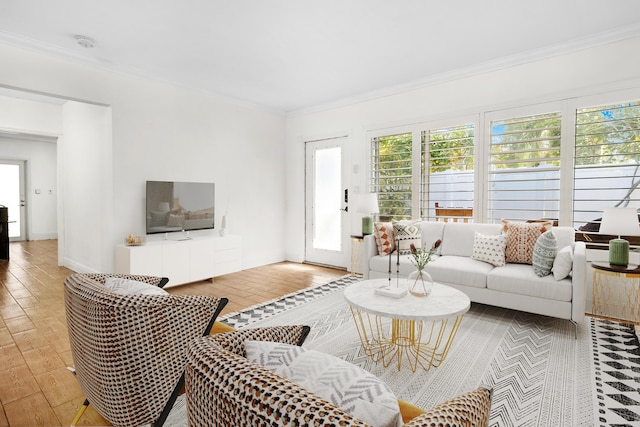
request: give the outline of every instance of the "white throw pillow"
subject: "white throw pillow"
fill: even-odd
[[[557,252],[557,240],[552,230],[548,230],[539,236],[534,246],[532,257],[532,264],[535,274],[539,277],[544,277],[550,275]]]
[[[108,277],[105,282],[105,287],[115,293],[122,294],[134,294],[157,295],[168,295],[168,292],[161,288],[150,284],[125,278],[113,277]]]
[[[489,263],[497,267],[505,265],[506,234],[492,235],[487,235],[475,232],[474,236],[473,251],[471,257],[472,259]]]
[[[557,254],[554,260],[552,270],[553,275],[555,280],[559,281],[565,278],[570,274],[572,270],[573,258],[573,245],[569,245],[562,248]]]
[[[330,355],[298,346],[273,342],[257,341],[245,341],[247,359],[261,365],[339,407],[372,426],[397,427],[403,425],[397,399],[387,385],[374,375],[350,363]]]

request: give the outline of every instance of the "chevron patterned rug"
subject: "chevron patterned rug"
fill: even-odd
[[[388,368],[375,364],[363,353],[350,311],[342,295],[343,288],[361,279],[352,276],[347,277],[221,318],[238,329],[251,327],[290,324],[305,324],[311,326],[311,333],[305,343],[306,347],[326,352],[351,362],[375,374],[389,384],[398,397],[424,408],[430,408],[447,399],[485,384],[493,385],[494,391],[490,425],[495,426],[627,426],[640,425],[640,358],[638,341],[632,326],[587,318],[579,327],[576,340],[573,325],[568,321],[473,303],[464,319],[447,358],[439,368],[414,373],[405,365],[399,372],[393,365]]]

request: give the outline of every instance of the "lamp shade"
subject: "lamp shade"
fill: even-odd
[[[640,236],[640,224],[638,220],[637,208],[608,208],[604,210],[599,232],[603,234],[622,236]]]
[[[363,213],[368,214],[379,213],[378,199],[376,193],[366,193],[364,194],[360,194],[358,198],[357,203],[356,209],[358,213]]]

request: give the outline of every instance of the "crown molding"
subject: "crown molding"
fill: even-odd
[[[568,42],[548,47],[532,50],[485,62],[416,80],[398,85],[392,86],[331,102],[316,105],[311,107],[298,109],[287,112],[287,117],[294,117],[333,109],[395,95],[402,93],[456,80],[479,75],[512,67],[567,54],[640,36],[640,23],[610,31],[600,33],[590,36],[572,40]]]
[[[287,117],[295,117],[373,100],[452,81],[463,78],[470,77],[587,49],[640,36],[640,23],[572,40],[566,43],[529,51],[457,69],[408,82],[329,102],[287,111],[208,90],[161,78],[136,68],[117,65],[105,60],[84,55],[74,50],[64,48],[0,29],[0,40],[7,44],[50,55],[55,58],[63,59],[94,68],[169,86],[219,100],[241,107]]]
[[[0,30],[0,41],[8,45],[48,55],[56,59],[63,59],[84,66],[89,66],[97,70],[110,72],[129,77],[133,77],[197,94],[229,103],[239,107],[255,110],[277,115],[284,116],[286,111],[211,91],[165,79],[160,78],[147,72],[134,67],[128,67],[117,65],[105,60],[80,54],[72,49],[67,49],[51,44],[6,31]]]

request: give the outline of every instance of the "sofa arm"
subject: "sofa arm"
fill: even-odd
[[[410,427],[429,426],[464,427],[462,426],[485,427],[489,425],[489,418],[491,406],[492,392],[492,388],[482,386],[477,389],[449,400],[440,404],[434,408],[415,418],[405,425]]]
[[[294,325],[289,325],[285,326],[280,326],[256,328],[216,334],[209,338],[224,349],[238,355],[245,357],[245,341],[249,340],[264,341],[270,341],[295,345],[302,345],[310,331],[310,326]]]
[[[364,236],[363,245],[363,279],[365,280],[369,279],[370,267],[370,259],[374,256],[378,255],[378,251],[377,246],[375,240],[375,236],[372,234]]]
[[[581,323],[584,319],[586,299],[587,264],[586,259],[586,246],[585,242],[579,241],[575,243],[572,272],[572,320],[577,323]]]

